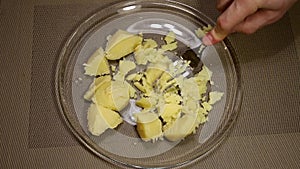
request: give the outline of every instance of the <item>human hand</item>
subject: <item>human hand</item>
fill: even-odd
[[[211,31],[204,36],[202,40],[205,45],[212,45],[221,41],[227,36],[231,33],[235,32],[239,32],[247,34],[250,34],[265,26],[278,21],[297,0],[217,0],[217,9],[223,13],[218,17],[216,25]]]

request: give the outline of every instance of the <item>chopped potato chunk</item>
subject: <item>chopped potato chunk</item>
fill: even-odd
[[[159,43],[152,39],[143,39],[143,34],[135,35],[123,30],[119,30],[108,38],[105,51],[101,48],[97,49],[94,53],[84,65],[85,75],[93,76],[94,80],[87,91],[84,95],[84,99],[88,101],[92,101],[87,113],[88,129],[91,134],[98,136],[108,129],[114,129],[123,122],[122,118],[119,113],[123,113],[133,102],[138,108],[138,113],[135,113],[131,118],[136,120],[136,130],[140,137],[144,141],[156,141],[163,137],[170,141],[179,141],[191,134],[196,132],[197,128],[208,120],[208,113],[213,109],[213,105],[221,99],[224,95],[222,92],[212,91],[210,87],[213,83],[211,79],[213,73],[204,65],[199,73],[193,75],[190,66],[190,61],[178,59],[174,59],[172,55],[177,56],[176,50],[177,46],[176,36],[174,32],[169,32],[162,40],[164,44]],[[204,27],[195,32],[200,36],[210,29],[210,27]]]
[[[142,37],[138,35],[131,34],[127,32],[122,30],[118,30],[109,40],[107,44],[105,52],[106,52],[106,58],[110,60],[117,60],[133,52],[138,45],[142,43]]]
[[[157,115],[153,113],[149,113],[148,112],[144,113],[139,113],[135,114],[135,116],[137,120],[137,130],[142,140],[147,141],[154,140],[162,136],[162,124]]]
[[[194,115],[184,115],[183,117],[179,118],[165,131],[164,130],[164,135],[168,140],[173,141],[178,141],[184,139],[185,137],[193,132],[195,128],[196,118]]]
[[[130,97],[129,92],[129,88],[126,83],[125,83],[118,81],[110,81],[108,82],[104,82],[98,89],[95,94],[95,101],[96,103],[101,105],[112,110],[119,111],[126,107],[128,105]]]
[[[110,128],[111,129],[115,128],[123,121],[119,114],[116,112],[109,109],[105,108],[100,105],[95,105],[97,104],[92,103],[89,108],[87,117],[88,121],[88,128],[90,132],[94,135],[98,136],[104,132],[105,130]]]
[[[84,64],[85,74],[87,75],[94,76],[99,75],[110,74],[110,70],[109,65],[106,58],[105,59],[105,54],[103,50],[104,49],[100,47],[100,48],[96,50],[86,63]]]

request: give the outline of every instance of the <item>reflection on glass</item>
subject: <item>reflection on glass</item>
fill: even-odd
[[[128,6],[123,8],[123,11],[127,11],[131,10],[136,9],[137,6],[133,5],[132,6]]]

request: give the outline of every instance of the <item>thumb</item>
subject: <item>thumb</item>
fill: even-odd
[[[221,28],[218,23],[212,30],[205,35],[202,39],[203,44],[208,46],[209,45],[213,45],[221,41],[226,38],[226,37],[229,33],[222,29]]]

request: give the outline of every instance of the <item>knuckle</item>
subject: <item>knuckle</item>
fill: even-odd
[[[248,34],[252,34],[256,32],[259,28],[259,27],[253,25],[251,26],[248,25],[248,26],[243,27],[241,31],[243,33]]]
[[[227,19],[224,17],[220,16],[217,20],[217,24],[221,30],[227,31],[227,33],[230,29],[227,23],[228,23]]]

